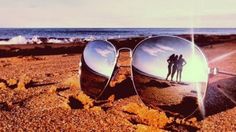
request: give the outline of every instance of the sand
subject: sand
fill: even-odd
[[[159,128],[142,120],[143,117],[137,114],[125,112],[122,108],[132,102],[139,104],[144,108],[137,95],[135,95],[127,78],[130,74],[129,62],[129,56],[127,52],[122,52],[120,58],[119,64],[121,67],[117,75],[111,82],[111,88],[120,89],[113,91],[114,96],[110,96],[109,101],[93,103],[93,100],[81,95],[78,85],[78,66],[82,52],[70,54],[63,52],[63,54],[59,53],[55,55],[42,55],[22,56],[21,55],[10,57],[0,58],[0,71],[1,75],[0,94],[0,131],[18,131],[22,130],[47,131],[57,130],[74,131],[127,131],[150,130]],[[236,77],[220,74],[209,79],[209,87],[207,92],[205,105],[206,109],[206,118],[195,120],[195,117],[190,120],[182,120],[177,117],[168,117],[168,123],[160,129],[174,131],[194,131],[198,130],[203,131],[232,131],[236,130],[236,120],[235,122],[236,108],[232,100],[234,99]],[[236,50],[236,41],[230,41],[228,42],[218,43],[211,46],[207,46],[201,47],[206,55],[209,61],[222,54],[231,52]],[[216,66],[225,71],[229,71],[236,72],[236,53],[223,59],[210,63],[210,67]],[[9,86],[2,85],[7,83]],[[22,82],[22,85],[16,85]]]

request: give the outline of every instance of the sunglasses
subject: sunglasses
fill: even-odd
[[[203,103],[208,83],[209,69],[207,60],[205,56],[198,46],[197,46],[192,42],[180,37],[172,36],[159,36],[145,39],[138,43],[134,49],[123,47],[118,49],[110,42],[103,40],[95,40],[88,43],[83,52],[80,65],[80,76],[81,88],[84,93],[97,100],[101,98],[118,69],[117,63],[120,52],[123,49],[127,49],[130,51],[131,63],[130,67],[131,71],[131,76],[130,76],[135,93],[139,96],[142,102],[147,106],[154,108],[159,108],[173,112],[176,112],[185,117],[189,116],[198,110],[204,115],[203,111],[204,107]]]

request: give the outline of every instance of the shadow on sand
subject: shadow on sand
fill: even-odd
[[[51,82],[47,83],[43,83],[39,84],[36,82],[31,82],[27,84],[26,83],[26,88],[31,88],[45,86],[52,85],[57,84],[53,82],[49,83]]]
[[[231,77],[233,78],[223,79],[218,81],[210,84],[209,85],[206,93],[205,100],[204,105],[205,103],[206,116],[208,116],[224,111],[232,108],[236,106],[236,104],[234,103],[236,100],[236,77]]]
[[[114,95],[115,95],[115,99],[117,99],[129,97],[135,95],[136,95],[136,93],[133,86],[132,81],[130,77],[127,77],[126,79],[121,82],[117,84],[113,87],[108,86],[103,93],[101,97],[101,99],[107,99],[109,96]]]
[[[167,88],[171,86],[171,84],[167,82],[162,81],[161,83],[161,81],[157,81],[153,79],[151,80],[145,84],[144,85],[148,87],[154,87],[154,86],[158,88]]]

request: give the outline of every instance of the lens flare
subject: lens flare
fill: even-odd
[[[206,86],[201,86],[201,84],[197,82],[196,84],[195,82],[195,86],[194,86],[197,91],[197,96],[199,108],[201,113],[203,117],[205,117],[205,113],[204,98],[204,94],[205,90],[204,92],[201,87],[208,87]],[[199,59],[191,59],[192,65],[191,64],[191,69],[204,69],[203,66],[204,64],[202,63],[205,63],[203,59],[202,61],[202,57],[201,59],[197,60]],[[192,25],[191,31],[192,53],[192,57],[190,58],[194,58],[196,56],[195,53],[195,46],[194,29]],[[208,72],[204,70],[205,71],[200,70],[202,71],[198,71],[195,75],[196,80],[199,80],[201,78],[204,80],[208,80],[208,76],[204,73],[207,72],[208,74]],[[202,85],[204,85],[203,83]]]
[[[209,61],[209,63],[213,63],[221,60],[232,55],[236,53],[236,50],[232,51],[228,53],[226,53],[215,58]]]

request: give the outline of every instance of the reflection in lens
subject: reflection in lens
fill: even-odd
[[[114,66],[116,54],[116,50],[115,50],[114,46],[113,46],[109,43],[105,41],[99,40],[95,40],[97,41],[90,42],[86,47],[83,53],[85,62],[92,70],[108,77],[110,77],[112,73]]]
[[[105,41],[100,40],[96,40],[87,44],[85,49],[84,50],[82,58],[82,62],[80,79],[81,83],[81,88],[85,93],[93,98],[97,98],[101,93],[104,89],[108,82],[108,81],[112,74],[114,67],[116,59],[116,50],[114,46],[109,43]]]
[[[134,81],[138,92],[144,103],[150,106],[156,106],[170,111],[177,112],[185,116],[190,114],[198,107],[203,110],[203,103],[202,103],[207,86],[208,78],[208,65],[205,57],[199,49],[191,42],[177,37],[165,36],[156,37],[147,39],[143,41],[138,45],[133,54],[133,60],[132,65]]]

